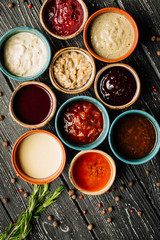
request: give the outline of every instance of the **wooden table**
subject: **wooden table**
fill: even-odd
[[[42,240],[52,239],[75,240],[89,240],[93,239],[106,240],[136,239],[145,240],[151,239],[156,240],[160,240],[160,190],[155,184],[160,181],[160,154],[146,164],[135,166],[124,164],[114,157],[109,147],[107,137],[105,141],[97,148],[105,151],[115,159],[117,167],[117,175],[113,187],[116,191],[97,196],[84,196],[84,199],[80,199],[72,200],[68,195],[68,190],[73,188],[68,177],[68,170],[71,160],[78,152],[65,147],[67,154],[67,162],[64,170],[60,177],[50,184],[50,188],[52,192],[61,184],[65,185],[65,190],[56,203],[50,206],[41,216],[38,221],[34,223],[33,231],[30,235],[29,239]],[[108,0],[85,0],[86,4],[89,10],[90,15],[94,12],[105,7],[115,7],[123,9],[133,16],[138,25],[140,36],[138,46],[132,55],[123,61],[133,67],[137,72],[141,80],[142,87],[141,94],[137,102],[132,106],[127,109],[140,109],[144,108],[150,113],[160,122],[160,58],[156,53],[160,48],[160,42],[151,42],[151,35],[160,36],[160,0],[118,0],[114,1]],[[29,198],[24,198],[23,193],[19,194],[18,189],[22,188],[26,192],[31,193],[32,189],[31,185],[18,178],[15,184],[11,184],[11,178],[15,177],[16,175],[11,163],[11,154],[12,148],[15,142],[21,135],[29,130],[20,126],[12,120],[9,114],[8,107],[11,94],[15,88],[21,83],[8,78],[0,72],[0,91],[4,93],[0,100],[0,114],[5,116],[4,120],[0,122],[1,131],[0,138],[0,232],[4,232],[5,228],[12,221],[15,223],[20,213],[26,209]],[[8,7],[9,0],[0,0],[0,32],[1,36],[10,29],[20,26],[27,26],[35,28],[42,32],[47,38],[51,46],[52,52],[52,56],[58,50],[65,47],[74,46],[85,48],[84,46],[82,33],[73,39],[66,41],[57,40],[49,35],[42,27],[39,18],[39,14],[42,3],[42,0],[37,0],[27,1],[23,3],[19,0],[12,0],[15,4],[14,8],[10,9]],[[71,97],[56,90],[51,83],[47,71],[40,77],[37,80],[45,83],[52,88],[56,95],[58,103],[58,107],[66,100]],[[54,122],[54,117],[43,129],[55,133]],[[54,220],[58,220],[60,224],[59,228],[54,228],[47,218],[48,215],[52,215]],[[108,110],[111,121],[122,111]],[[93,87],[81,94],[95,97]],[[114,210],[112,213],[101,214],[103,209],[107,210],[109,206],[113,206]],[[97,71],[106,64],[96,60]],[[91,222],[95,228],[90,232],[87,227]],[[7,148],[3,147],[3,142],[7,140],[10,144]],[[5,205],[2,200],[7,197],[10,201]],[[117,203],[114,196],[120,196],[121,200]],[[125,184],[125,190],[121,191],[119,186]],[[112,217],[112,223],[107,222],[107,217]],[[142,217],[138,216],[137,211],[142,211]],[[134,185],[130,188],[129,181],[133,181]],[[29,9],[28,4],[33,3],[33,7]],[[102,208],[98,208],[98,203],[102,203]],[[87,215],[82,215],[85,209],[87,210]],[[146,174],[146,170],[150,171],[149,175]],[[152,90],[154,85],[157,91]],[[131,209],[133,209],[134,213],[130,213]],[[80,196],[79,191],[76,196]]]

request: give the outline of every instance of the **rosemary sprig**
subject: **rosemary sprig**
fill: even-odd
[[[31,224],[34,219],[38,218],[40,213],[45,210],[48,206],[55,202],[57,198],[61,193],[64,189],[63,186],[58,187],[53,194],[52,194],[47,198],[45,200],[45,196],[51,191],[48,190],[49,184],[45,184],[43,185],[34,185],[33,191],[30,197],[29,201],[29,205],[28,207],[19,217],[16,224],[10,223],[9,227],[6,227],[5,232],[4,234],[0,234],[0,240],[21,240],[26,239],[32,228]]]

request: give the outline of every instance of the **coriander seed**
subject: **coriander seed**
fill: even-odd
[[[4,116],[2,115],[0,115],[0,120],[1,122],[4,118]]]
[[[68,192],[69,196],[70,196],[74,195],[75,191],[73,190],[69,190]]]
[[[108,208],[108,211],[111,212],[113,211],[113,207],[112,206]]]
[[[121,185],[120,187],[120,191],[121,189],[123,191],[125,187],[123,186],[125,185]]]
[[[139,215],[137,216],[139,216],[143,215],[142,214],[141,210],[140,212],[139,210],[137,214]]]
[[[120,201],[120,197],[118,196],[116,196],[115,199],[115,201],[118,201],[116,202]]]
[[[134,181],[129,181],[129,186],[131,186],[132,187],[134,183],[132,182]]]
[[[51,221],[52,220],[52,216],[48,216],[48,220]]]
[[[28,192],[24,193],[24,198],[27,198],[28,197],[28,193],[26,193]]]
[[[11,8],[15,7],[13,6],[15,5],[11,2],[12,3],[8,3],[8,7]]]
[[[8,202],[8,198],[4,198],[3,201],[4,205],[5,204]]]
[[[15,177],[14,179],[13,177],[11,180],[11,184],[12,182],[14,184],[16,181]]]
[[[55,221],[51,224],[56,228],[57,228],[59,224],[58,221]]]
[[[157,50],[157,55],[160,56],[160,49],[158,52]]]
[[[3,96],[3,92],[0,92],[0,97]]]
[[[92,230],[93,229],[93,225],[91,224],[88,225],[88,230]]]
[[[4,141],[3,144],[4,147],[8,147],[9,145],[8,141]]]
[[[160,187],[160,182],[158,182],[156,183],[157,187]]]
[[[108,218],[107,221],[109,223],[113,222],[112,221],[112,218]]]
[[[151,42],[152,40],[154,42],[156,39],[155,35],[154,37],[153,35],[151,38]]]
[[[76,194],[72,195],[72,199],[74,200],[78,197],[75,195]]]

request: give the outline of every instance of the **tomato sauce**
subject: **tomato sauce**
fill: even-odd
[[[154,147],[156,139],[156,135],[155,130],[153,125],[149,120],[148,118],[139,114],[128,114],[130,115],[126,115],[120,119],[117,123],[114,128],[113,135],[113,140],[115,147],[120,154],[126,158],[133,159],[139,159],[144,157],[148,155]]]
[[[80,101],[74,103],[66,109],[66,110],[63,114],[63,126],[64,132],[67,138],[68,139],[79,144],[87,144],[91,143],[97,139],[101,133],[103,129],[103,118],[102,114],[98,108],[93,104],[89,102],[85,101]]]
[[[57,35],[62,36],[68,36],[76,32],[81,26],[83,22],[84,17],[84,13],[81,4],[76,0],[49,0],[46,5],[44,9],[43,15],[43,19],[46,26],[50,31]]]
[[[101,190],[106,186],[109,181],[111,177],[111,166],[108,159],[103,155],[99,153],[95,152],[87,152],[80,156],[74,163],[72,172],[73,178],[75,182],[78,186],[84,190],[92,192]]]

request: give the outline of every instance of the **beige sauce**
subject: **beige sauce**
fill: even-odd
[[[43,133],[34,133],[25,138],[20,144],[18,149],[18,153],[19,165],[22,171],[26,174],[31,177],[38,178],[44,178],[49,176],[56,172],[60,166],[62,159],[62,150],[60,145],[54,138],[47,134]]]
[[[133,44],[134,40],[134,31],[132,26],[128,19],[120,14],[114,13],[104,13],[94,19],[92,25],[91,23],[91,28],[90,32],[91,36],[91,42],[94,52],[100,56],[107,59],[115,59],[123,56],[129,51]]]

